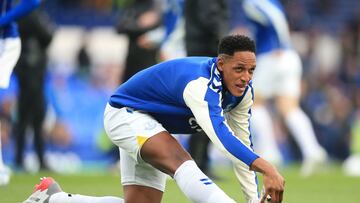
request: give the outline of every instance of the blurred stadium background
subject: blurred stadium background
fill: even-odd
[[[52,172],[38,172],[38,165],[31,140],[32,131],[28,131],[28,143],[26,147],[25,170],[12,169],[14,174],[9,185],[0,189],[0,202],[20,202],[30,193],[33,186],[42,175],[53,175],[66,191],[102,195],[122,195],[117,166],[118,152],[114,149],[104,133],[102,120],[104,107],[110,94],[121,82],[128,42],[126,35],[117,34],[114,28],[125,8],[126,0],[46,0],[41,10],[47,14],[55,26],[55,34],[51,44],[47,51],[48,59],[45,88],[47,103],[47,111],[44,127],[46,146],[46,160]],[[279,118],[274,118],[277,131],[277,139],[285,159],[285,165],[281,168],[287,180],[285,202],[360,202],[359,190],[360,182],[360,166],[343,169],[343,163],[349,156],[360,157],[360,1],[354,0],[338,1],[334,0],[283,0],[288,17],[295,47],[301,55],[304,64],[303,77],[302,106],[311,118],[319,141],[329,154],[331,163],[318,174],[306,179],[300,177],[297,165],[301,158],[299,151]],[[14,166],[15,143],[12,134],[12,124],[17,120],[14,115],[18,86],[16,77],[13,77],[9,90],[0,90],[0,108],[2,151],[6,165]],[[229,162],[213,149],[211,155],[213,165],[223,179],[218,182],[231,195],[242,201],[239,187],[229,168]],[[236,30],[244,30],[244,24],[240,0],[229,0],[231,11],[231,29]],[[183,202],[187,201],[171,180],[163,202]],[[180,135],[179,139],[186,145],[186,137]],[[159,52],[159,62],[165,53]]]

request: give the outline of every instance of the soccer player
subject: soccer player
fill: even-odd
[[[288,25],[282,5],[278,0],[243,0],[243,6],[245,15],[250,25],[250,30],[253,32],[257,49],[257,69],[254,74],[255,103],[253,108],[252,125],[256,137],[254,141],[255,150],[265,159],[271,162],[277,163],[281,163],[282,157],[276,143],[270,114],[266,108],[266,102],[271,99],[275,99],[275,103],[278,111],[284,119],[285,123],[298,144],[301,150],[303,157],[302,174],[307,176],[314,172],[317,165],[324,162],[327,156],[325,150],[319,145],[309,118],[299,106],[301,74],[302,70],[301,60],[299,56],[292,47]]]
[[[11,0],[0,0],[0,88],[4,89],[8,87],[12,71],[20,55],[21,45],[19,34],[17,29],[16,20],[27,14],[37,7],[40,4],[40,0],[22,0],[15,6],[12,5],[13,1]],[[1,154],[1,138],[0,141],[0,185],[5,185],[9,182],[10,178],[10,172],[3,162]]]
[[[234,162],[234,170],[239,180],[247,202],[260,202],[259,197],[255,171],[262,173],[265,190],[263,201],[267,195],[271,196],[273,202],[282,202],[284,187],[284,179],[272,165],[254,153],[251,147],[251,138],[249,130],[249,122],[253,100],[253,90],[251,80],[256,65],[255,50],[255,44],[250,38],[240,35],[232,35],[223,38],[220,43],[217,57],[189,57],[167,61],[156,65],[139,72],[119,87],[111,97],[104,113],[104,125],[109,138],[120,148],[121,166],[121,176],[124,193],[125,202],[142,202],[157,203],[161,202],[167,175],[174,178],[180,189],[191,201],[201,203],[226,203],[235,202],[228,196],[210,179],[201,171],[190,156],[170,133],[185,133],[190,134],[198,129],[202,129],[218,149],[228,156]],[[83,202],[107,202],[95,197],[97,201],[92,201],[90,196],[70,195],[58,189],[57,184],[50,178],[45,178],[26,202],[30,203],[42,196],[50,203]]]

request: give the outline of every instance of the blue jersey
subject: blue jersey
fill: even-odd
[[[155,65],[140,72],[135,75],[119,87],[111,97],[109,103],[112,106],[117,108],[126,107],[130,107],[136,110],[147,112],[160,122],[170,133],[191,133],[202,128],[217,147],[231,155],[229,156],[240,160],[249,165],[255,160],[258,156],[253,153],[251,147],[249,127],[250,110],[253,100],[253,94],[251,82],[247,87],[244,93],[241,97],[232,96],[222,85],[222,77],[216,66],[217,58],[201,57],[187,57],[168,61]]]
[[[287,49],[291,47],[291,45],[289,29],[284,10],[281,4],[278,0],[244,0],[243,3],[244,12],[246,19],[247,19],[254,34],[257,50],[257,54],[260,54],[272,51],[278,49]]]
[[[13,4],[13,0],[0,0],[0,38],[15,37],[17,37],[19,34],[17,30],[16,20],[29,13],[30,12],[40,4],[40,0],[21,0],[18,4],[14,6]]]

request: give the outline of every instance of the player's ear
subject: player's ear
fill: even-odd
[[[220,55],[218,57],[217,63],[217,67],[219,71],[223,71],[224,59],[224,57]]]

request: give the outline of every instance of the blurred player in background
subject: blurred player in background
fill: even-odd
[[[24,170],[24,154],[26,145],[27,135],[26,131],[28,126],[33,132],[33,141],[39,164],[40,170],[48,169],[44,159],[44,151],[43,124],[46,112],[45,89],[45,79],[47,63],[47,58],[46,51],[52,39],[53,32],[52,25],[48,19],[48,17],[44,12],[40,12],[40,9],[37,10],[19,20],[18,22],[22,45],[21,54],[17,64],[15,67],[14,72],[18,80],[19,90],[16,105],[17,103],[16,114],[12,131],[15,136],[16,144],[15,163],[16,170]]]
[[[235,173],[238,179],[247,202],[252,203],[259,202],[258,186],[255,171],[262,173],[265,191],[262,201],[269,194],[272,198],[273,203],[282,202],[284,187],[284,179],[273,166],[253,152],[249,127],[249,122],[253,100],[253,91],[251,80],[256,65],[255,50],[255,44],[250,38],[240,35],[232,35],[222,39],[219,46],[218,57],[191,57],[172,60],[161,63],[139,72],[119,87],[111,97],[105,110],[104,119],[104,127],[111,141],[120,148],[121,176],[124,192],[125,202],[139,202],[160,203],[165,187],[167,175],[171,176],[185,195],[193,202],[202,203],[229,203],[234,201],[229,197],[208,177],[201,171],[191,157],[170,133],[191,133],[201,128],[219,150],[229,157],[233,163]],[[73,195],[62,192],[57,183],[51,178],[44,178],[25,203],[40,202],[56,203],[77,202],[107,203],[112,202],[122,202],[121,198],[105,199],[110,197],[92,197],[80,195]]]
[[[125,82],[136,73],[147,67],[148,67],[157,63],[157,56],[159,49],[158,44],[153,42],[153,37],[160,36],[156,32],[161,25],[161,14],[158,2],[154,0],[136,0],[130,1],[129,6],[124,8],[121,16],[119,21],[116,26],[116,29],[119,34],[126,34],[129,40],[128,48],[128,52],[126,58],[124,75],[122,76],[121,81]],[[143,59],[139,60],[139,57]]]
[[[185,27],[185,44],[187,56],[209,56],[213,57],[217,55],[217,51],[219,40],[223,37],[228,34],[229,28],[228,22],[229,20],[229,14],[227,0],[187,0],[184,5]],[[200,131],[192,135],[189,139],[189,152],[195,161],[199,166],[199,168],[212,178],[217,178],[217,175],[213,174],[209,167],[209,156],[208,152],[210,140],[202,130],[198,130]]]
[[[18,32],[17,28],[16,21],[23,16],[28,14],[40,4],[40,0],[21,0],[17,5],[13,5],[14,0],[0,0],[0,88],[6,88],[9,86],[10,78],[13,69],[16,64],[18,59],[20,55],[21,47],[21,43]],[[10,172],[8,168],[4,165],[1,152],[0,155],[0,185],[5,185],[9,182],[10,176]],[[0,140],[0,153],[1,151],[1,138]]]
[[[185,44],[184,40],[185,32],[185,25],[183,12],[184,2],[186,0],[165,0],[163,6],[164,4],[163,13],[163,20],[165,35],[161,43],[160,52],[160,59],[166,61],[164,60],[169,60],[177,58],[181,58],[186,56]]]
[[[280,114],[283,118],[290,132],[299,146],[303,156],[302,174],[306,176],[311,174],[319,163],[325,162],[327,156],[326,152],[319,144],[317,140],[310,120],[300,107],[300,88],[302,69],[301,59],[292,47],[291,42],[289,28],[283,8],[279,0],[243,0],[243,6],[246,17],[251,27],[250,28],[254,36],[257,48],[257,69],[254,74],[255,103],[253,108],[252,125],[256,138],[254,139],[256,151],[267,160],[276,164],[280,164],[282,159],[281,154],[277,145],[270,113],[266,106],[266,102],[271,99],[275,99],[275,105]]]

